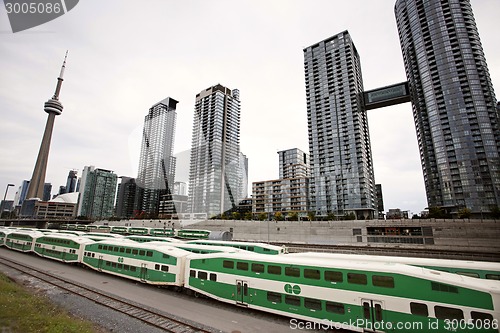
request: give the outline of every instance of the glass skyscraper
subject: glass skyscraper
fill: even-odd
[[[103,219],[111,217],[114,215],[114,205],[117,179],[117,175],[112,171],[91,167],[84,168],[85,180],[83,193],[80,194],[81,198],[81,209],[79,214],[93,219]]]
[[[477,216],[500,204],[500,118],[492,85],[471,6],[469,0],[444,0],[440,1],[398,0],[395,6],[395,12],[407,77],[409,83],[428,203],[429,207],[440,207],[451,213],[456,213],[463,208],[468,208]]]
[[[236,207],[240,201],[243,171],[241,170],[239,141],[240,137],[240,109],[239,90],[235,89],[232,90],[218,84],[202,91],[196,95],[189,177],[189,189],[188,212],[192,214],[205,214],[209,218],[223,213]]]
[[[165,194],[170,194],[173,189],[176,162],[173,154],[173,150],[176,119],[176,105],[179,102],[169,97],[152,106],[145,117],[142,140],[138,175],[136,180],[137,190],[137,194],[135,198],[137,214],[145,213],[153,216],[158,214],[159,204],[161,196]]]
[[[362,97],[363,87],[360,62],[360,58],[348,32],[345,31],[304,49],[304,59],[308,124],[311,175],[310,182],[310,209],[318,216],[355,214],[358,219],[373,218],[375,211],[374,174],[367,116]]]

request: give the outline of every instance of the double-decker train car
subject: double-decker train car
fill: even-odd
[[[37,238],[35,242],[34,251],[37,255],[64,262],[73,263],[77,263],[81,262],[85,246],[95,242],[89,238],[68,234],[58,233],[56,234],[47,234],[41,237]]]
[[[185,239],[208,239],[210,234],[209,230],[188,229],[179,229],[181,230],[177,230],[176,235],[177,237]]]
[[[174,237],[175,235],[175,233],[174,229],[168,228],[151,228],[150,233],[151,236],[157,236],[170,237]]]
[[[7,235],[13,232],[13,230],[5,228],[1,228],[0,231],[0,246],[4,246],[5,244],[6,239]]]
[[[284,254],[288,252],[286,247],[282,246],[282,247],[274,245],[256,242],[244,242],[230,241],[208,240],[190,240],[185,243],[191,244],[195,244],[215,246],[224,246],[237,248],[248,251],[263,254],[269,254],[273,255],[280,254]]]
[[[129,227],[123,226],[112,226],[110,232],[111,233],[124,235],[128,233],[128,231]]]
[[[203,255],[191,255],[186,258],[185,287],[221,301],[300,319],[362,332],[366,330],[405,332],[443,332],[449,330],[456,332],[498,332],[497,327],[500,316],[500,284],[496,281],[483,280],[401,264],[391,263],[339,260],[321,260],[316,258],[281,256],[218,253]],[[470,324],[464,329],[463,323]]]
[[[170,246],[166,243],[138,243],[132,240],[118,239],[110,239],[86,245],[82,262],[83,264],[96,270],[130,279],[150,284],[170,286],[183,286],[184,259],[190,252],[174,247]]]
[[[6,247],[17,251],[24,252],[32,252],[37,238],[41,237],[45,234],[35,231],[16,230],[6,235],[5,244]]]
[[[157,241],[160,242],[183,242],[181,240],[169,237],[153,236],[152,236],[130,235],[128,236],[124,236],[125,239],[129,239],[140,243],[147,242]]]
[[[150,228],[144,227],[129,227],[128,229],[128,233],[131,235],[149,235],[150,233]]]
[[[287,254],[288,256],[309,258],[316,258],[327,261],[330,260],[346,260],[378,262],[389,262],[398,263],[421,267],[458,274],[471,277],[495,280],[500,280],[500,263],[492,262],[443,259],[427,258],[405,257],[349,254],[332,253],[304,252],[300,253]]]

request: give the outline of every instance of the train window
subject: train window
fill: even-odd
[[[465,272],[457,271],[456,274],[463,275],[463,276],[467,276],[471,277],[478,278],[480,277],[478,273],[472,272]]]
[[[447,319],[451,320],[455,319],[459,320],[464,319],[463,311],[461,309],[445,307],[441,306],[435,306],[434,309],[436,318],[441,319]]]
[[[300,277],[300,269],[296,267],[285,267],[285,275],[288,276],[296,277]]]
[[[169,259],[171,257],[167,254],[163,254],[163,258],[165,259]]]
[[[116,268],[117,264],[114,262],[112,262],[111,265],[113,268]]]
[[[160,265],[159,264],[155,264],[155,270],[160,270]]]
[[[153,252],[151,251],[147,251],[146,254],[146,256],[151,257],[153,256]]]
[[[326,281],[335,282],[343,282],[343,276],[342,272],[334,271],[325,271],[324,276],[324,277]]]
[[[244,262],[237,262],[237,265],[236,266],[238,270],[243,270],[247,271],[249,267],[248,263]]]
[[[471,317],[473,321],[476,328],[478,329],[485,328],[485,326],[488,322],[491,325],[493,322],[493,316],[490,314],[480,312],[472,311],[471,312]]]
[[[440,283],[433,282],[431,283],[432,289],[432,290],[446,292],[454,293],[458,293],[458,288],[456,287]]]
[[[134,266],[130,266],[130,271],[135,272],[136,271],[136,267]]]
[[[282,298],[280,293],[271,292],[267,292],[267,300],[270,302],[276,303],[280,303],[282,302]]]
[[[205,279],[206,281],[207,277],[207,272],[199,271],[198,274],[198,278],[201,279]]]
[[[161,271],[166,272],[170,271],[169,270],[169,267],[165,265],[162,265],[161,267]]]
[[[137,249],[133,249],[132,252],[133,255],[137,255],[138,254],[138,250]]]
[[[130,254],[131,253],[131,249],[130,248],[126,248],[125,253]]]
[[[289,295],[285,295],[285,303],[289,305],[296,306],[300,306],[300,297]]]
[[[223,267],[226,268],[233,269],[234,267],[234,263],[233,261],[225,260],[223,262]]]
[[[254,251],[254,247],[253,246],[249,246],[248,249],[248,251],[252,251],[253,252]]]
[[[326,311],[329,312],[339,314],[345,314],[345,309],[344,304],[335,302],[328,302],[327,300],[326,305]]]
[[[262,264],[252,263],[251,268],[252,272],[259,273],[263,273],[264,271],[264,265]]]
[[[108,246],[106,245],[105,245],[102,247],[104,248],[102,249],[107,251],[108,250]]]
[[[125,250],[122,246],[119,250],[119,252],[124,253],[125,251]]]
[[[385,276],[373,275],[372,278],[372,282],[374,286],[384,287],[389,288],[394,288],[394,281],[393,277],[389,276]]]
[[[270,274],[279,275],[281,274],[281,267],[279,266],[269,265],[267,268],[267,272]]]
[[[102,249],[102,245],[98,245],[98,249]]]
[[[140,256],[144,256],[145,254],[145,250],[139,250],[139,254]]]
[[[111,266],[111,263],[108,261],[106,261],[105,264],[107,266]]]
[[[210,281],[217,281],[217,275],[213,273],[210,273],[210,278],[209,276]]]
[[[123,265],[121,264],[117,264],[117,268],[120,269],[124,268],[123,267]]]
[[[196,276],[196,271],[194,270],[190,270],[190,277],[191,277],[195,278]]]
[[[309,309],[321,311],[322,309],[321,301],[320,300],[305,298],[304,301],[304,306]]]
[[[410,302],[410,309],[412,314],[426,317],[428,316],[428,310],[427,305],[422,303]]]
[[[304,276],[305,278],[319,280],[320,278],[320,271],[315,269],[304,269]]]
[[[127,270],[128,271],[130,267],[129,265],[123,265],[124,270]]]
[[[353,273],[348,273],[347,275],[348,283],[357,284],[367,285],[367,277],[365,274]]]
[[[119,252],[119,247],[114,247],[114,252]]]
[[[270,252],[270,249],[264,248],[263,251],[266,252]]]
[[[486,274],[486,279],[499,280],[500,280],[500,275],[498,274]]]

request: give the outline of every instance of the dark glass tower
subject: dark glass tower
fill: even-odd
[[[429,207],[442,207],[452,214],[463,208],[467,208],[477,215],[488,211],[494,206],[500,206],[500,116],[495,107],[496,101],[485,58],[480,41],[471,6],[468,0],[444,0],[440,1],[398,0],[395,6],[395,12],[407,77],[410,87],[414,115],[428,203]]]
[[[169,97],[152,106],[145,117],[142,141],[138,175],[136,181],[137,189],[137,193],[135,198],[137,213],[145,213],[153,216],[158,214],[160,198],[164,195],[172,193],[174,180],[176,161],[173,155],[174,138],[176,121],[176,105],[179,102]]]
[[[354,213],[358,219],[373,219],[375,210],[374,175],[367,116],[362,97],[363,87],[361,71],[360,58],[348,32],[345,31],[304,49],[304,59],[306,90],[311,175],[310,182],[310,208],[318,215],[342,215]]]

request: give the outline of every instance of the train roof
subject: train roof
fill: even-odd
[[[85,236],[101,236],[109,238],[122,238],[125,236],[118,234],[107,233],[99,232],[89,232],[85,233]]]
[[[272,256],[245,251],[248,254],[234,253],[214,253],[202,255],[194,254],[189,257],[195,259],[225,258],[236,260],[248,260],[256,262],[295,265],[324,268],[365,271],[384,274],[399,274],[448,284],[461,287],[474,289],[491,292],[500,295],[500,282],[495,280],[479,279],[462,275],[434,270],[405,264],[386,262],[373,262],[361,260],[345,260],[341,259],[331,260],[326,262],[320,258],[289,256],[285,255],[279,256]]]
[[[495,262],[475,261],[458,260],[450,259],[425,258],[407,257],[385,256],[352,254],[334,253],[304,252],[301,253],[295,253],[287,254],[287,256],[300,257],[309,257],[320,258],[324,260],[338,259],[351,260],[361,260],[375,262],[388,262],[401,263],[411,265],[419,265],[439,267],[455,267],[475,269],[494,270],[500,270],[500,263]]]
[[[213,240],[212,240],[188,240],[190,241],[186,241],[186,243],[194,244],[198,243],[219,244],[235,245],[252,246],[257,246],[278,250],[276,251],[280,251],[284,248],[283,247],[275,245],[265,243],[255,242],[233,241]]]
[[[138,239],[156,239],[159,241],[173,242],[180,243],[184,243],[184,241],[175,238],[167,237],[156,236],[146,235],[126,235],[128,236],[123,236],[124,238],[129,239],[135,238]]]
[[[89,238],[82,236],[70,234],[58,233],[54,233],[50,234],[45,234],[37,239],[39,240],[43,238],[51,238],[60,239],[71,240],[77,243],[84,244],[94,243],[94,241]]]
[[[96,242],[94,243],[96,244],[132,247],[130,248],[149,250],[155,250],[172,256],[179,257],[183,257],[191,254],[191,252],[169,245],[172,243],[162,242],[147,242],[141,243],[128,239],[122,238],[124,239],[108,239]]]
[[[248,251],[236,248],[223,246],[204,245],[198,244],[189,244],[185,242],[174,242],[170,243],[166,243],[167,244],[172,245],[170,246],[181,247],[187,249],[197,250],[201,250],[209,252],[217,251],[227,253],[253,253]],[[151,243],[159,243],[166,244],[164,243],[166,242],[148,242]]]

